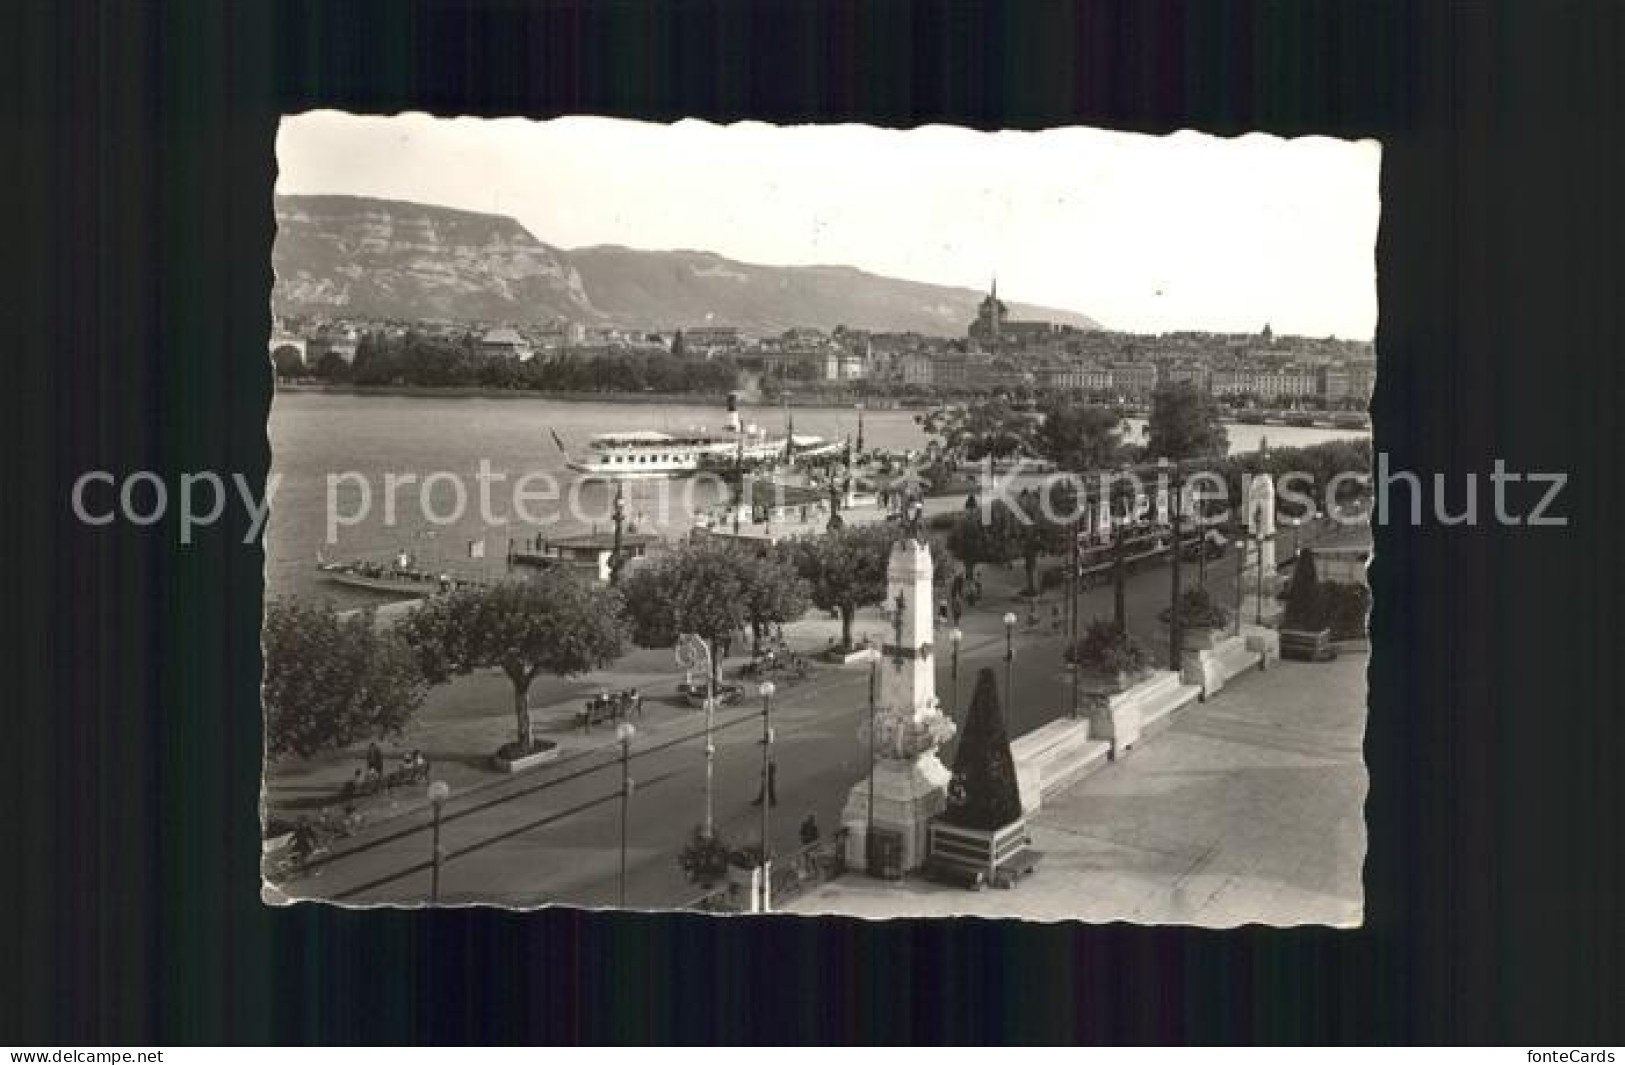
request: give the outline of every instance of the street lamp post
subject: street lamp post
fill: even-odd
[[[1082,525],[1084,508],[1080,500],[1078,504],[1078,514],[1073,523],[1071,550],[1071,580],[1067,619],[1068,623],[1068,647],[1075,651],[1079,635],[1080,608],[1079,597],[1081,578]],[[1071,716],[1075,718],[1078,712],[1079,700],[1080,670],[1075,660],[1071,669]],[[1080,494],[1083,487],[1079,484]]]
[[[1011,713],[1013,693],[1013,664],[1014,658],[1013,635],[1017,619],[1016,615],[1012,612],[1007,612],[1002,618],[1006,631],[1006,716]]]
[[[1182,646],[1182,621],[1178,605],[1181,588],[1181,571],[1183,548],[1181,540],[1181,518],[1176,508],[1173,514],[1173,558],[1171,572],[1170,653],[1170,669],[1178,672],[1181,665],[1180,659]]]
[[[1244,595],[1245,573],[1247,554],[1247,544],[1244,536],[1238,535],[1235,539],[1235,544],[1237,548],[1237,564],[1235,578],[1235,635],[1240,635],[1244,605]]]
[[[1181,666],[1180,660],[1182,637],[1178,602],[1180,593],[1182,557],[1180,499],[1177,464],[1171,463],[1165,455],[1157,461],[1159,468],[1165,473],[1172,472],[1167,488],[1168,509],[1171,527],[1171,593],[1169,623],[1169,669],[1178,672]]]
[[[1262,627],[1265,579],[1264,552],[1264,534],[1261,528],[1256,535],[1257,549],[1256,603],[1255,614],[1255,622]]]
[[[619,906],[624,908],[626,904],[628,817],[630,796],[633,788],[633,782],[629,773],[630,746],[636,733],[635,727],[629,722],[623,721],[618,725],[616,735],[621,747],[621,774],[619,892]]]
[[[1205,590],[1207,577],[1208,545],[1207,541],[1208,529],[1202,504],[1202,496],[1199,494],[1192,499],[1192,508],[1194,512],[1194,527],[1197,534],[1197,554],[1199,574],[1199,586]]]
[[[760,862],[760,912],[768,912],[771,907],[769,850],[770,844],[770,813],[774,798],[772,789],[773,777],[771,752],[773,737],[771,725],[771,702],[776,689],[772,681],[764,681],[757,689],[763,700],[762,719],[762,776],[760,837],[761,841]]]
[[[953,718],[957,724],[959,717],[959,657],[963,634],[959,628],[955,627],[950,631],[949,636],[951,647],[951,690],[952,694],[951,711]]]
[[[703,833],[707,839],[714,837],[714,802],[713,795],[715,747],[714,742],[714,719],[716,703],[716,663],[710,646],[699,634],[685,633],[680,636],[675,654],[678,664],[689,670],[703,667],[706,678],[706,696],[704,701],[705,723],[705,791]]]
[[[450,793],[449,786],[443,781],[436,780],[428,786],[427,795],[433,809],[431,905],[438,905],[442,856],[440,841],[440,832],[442,808]]]
[[[740,533],[741,517],[741,509],[744,504],[746,495],[745,484],[744,453],[745,429],[744,425],[737,425],[736,430],[736,446],[733,467],[733,484],[736,492],[733,501],[733,531],[736,536]]]
[[[612,551],[609,561],[609,581],[613,586],[619,583],[623,561],[623,534],[626,507],[624,495],[624,484],[618,481],[613,507],[613,526],[614,534]]]
[[[870,652],[870,672],[868,694],[869,728],[869,772],[864,849],[865,871],[872,876],[876,875],[874,866],[875,782],[875,772],[877,745],[876,728],[878,669],[879,656],[869,638],[865,642]]]
[[[1112,563],[1114,610],[1114,623],[1119,630],[1126,632],[1126,547],[1125,538],[1127,526],[1125,522],[1118,521],[1116,515],[1110,516],[1112,543]]]

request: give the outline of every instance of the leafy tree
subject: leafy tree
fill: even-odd
[[[938,437],[946,450],[971,461],[977,461],[985,457],[1003,459],[1032,452],[1035,422],[1032,416],[1014,409],[1007,398],[996,397],[965,405],[946,406],[916,416],[916,422],[930,435]]]
[[[358,385],[386,385],[395,381],[400,375],[400,362],[395,343],[390,339],[369,331],[360,338],[353,363],[350,368],[350,379]]]
[[[981,506],[966,506],[946,538],[948,550],[965,565],[968,576],[973,577],[978,564],[1000,564],[1019,558],[1023,561],[1025,582],[1024,595],[1037,595],[1036,577],[1039,559],[1044,555],[1065,553],[1070,541],[1070,528],[1046,516],[1039,494],[1029,488],[1013,501],[998,500],[985,512]],[[1069,512],[1063,502],[1057,501],[1051,513],[1064,514]]]
[[[715,681],[721,660],[729,654],[735,636],[748,625],[760,632],[765,625],[793,620],[806,610],[806,594],[789,565],[777,556],[761,557],[723,538],[704,538],[682,546],[634,570],[621,583],[633,641],[644,647],[672,647],[682,633],[695,633],[711,645]]]
[[[950,824],[979,831],[996,831],[1021,819],[1022,811],[1019,788],[993,669],[984,667],[980,671],[955,756],[947,807],[942,817]]]
[[[783,551],[773,551],[755,556],[747,560],[745,608],[746,617],[752,631],[753,641],[759,646],[771,626],[783,624],[801,617],[811,605],[808,585],[797,574],[793,561]]]
[[[1023,594],[1030,597],[1038,594],[1036,583],[1037,566],[1041,556],[1066,553],[1071,542],[1071,527],[1051,518],[1049,514],[1063,514],[1071,512],[1058,504],[1049,508],[1048,514],[1042,505],[1042,497],[1038,491],[1029,489],[1019,496],[1014,509],[1016,518],[1005,525],[1014,542],[1014,552],[1023,561],[1025,584]]]
[[[428,686],[408,646],[394,634],[378,630],[369,611],[342,620],[333,611],[292,599],[278,599],[268,604],[262,634],[264,673],[262,692],[268,750],[273,757],[292,753],[302,757],[362,740],[398,733],[423,702]]]
[[[1213,397],[1200,390],[1191,381],[1163,382],[1153,392],[1148,427],[1147,456],[1153,458],[1166,456],[1173,459],[1224,456],[1228,448],[1228,434],[1221,420],[1221,409]]]
[[[946,544],[948,551],[964,565],[968,579],[974,580],[977,566],[984,564],[1003,564],[1015,557],[1015,539],[1005,525],[1011,518],[1003,504],[995,504],[985,516],[980,505],[968,505],[962,510],[947,537]]]
[[[802,577],[809,584],[812,601],[818,608],[838,612],[842,625],[841,647],[846,651],[852,648],[852,629],[856,611],[864,606],[880,603],[885,597],[887,589],[887,569],[891,548],[899,532],[887,523],[839,528],[820,535],[798,537],[785,545]]]
[[[286,379],[296,377],[303,373],[305,368],[303,355],[298,348],[290,344],[285,344],[278,347],[273,353],[272,358],[276,374],[280,378]]]
[[[1061,469],[1076,472],[1083,472],[1110,467],[1117,459],[1121,443],[1120,434],[1123,420],[1116,411],[1103,407],[1065,400],[1053,403],[1044,410],[1044,419],[1035,432],[1034,445],[1037,453],[1053,462]]]
[[[457,590],[430,599],[399,626],[402,635],[417,653],[425,674],[436,683],[483,668],[500,668],[512,683],[518,744],[523,748],[529,744],[531,724],[527,695],[532,682],[543,672],[563,677],[576,676],[610,664],[622,653],[624,636],[620,597],[613,588],[603,587],[569,571],[556,568],[533,578]]]
[[[327,350],[314,370],[315,376],[324,380],[337,382],[348,380],[351,375],[351,367],[337,351]]]

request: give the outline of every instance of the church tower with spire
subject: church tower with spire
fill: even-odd
[[[968,330],[968,336],[992,350],[997,351],[1001,340],[1004,324],[1008,319],[1008,308],[999,299],[997,293],[997,279],[995,274],[992,278],[989,293],[980,304],[976,321],[971,324]]]

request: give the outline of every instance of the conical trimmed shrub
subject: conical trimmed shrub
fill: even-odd
[[[1017,779],[993,668],[983,668],[980,672],[956,753],[944,821],[957,826],[982,831],[995,831],[1020,819],[1022,811]]]
[[[1282,628],[1304,631],[1314,631],[1323,628],[1323,616],[1317,571],[1313,551],[1305,547],[1297,556],[1285,597],[1284,615],[1282,621]]]

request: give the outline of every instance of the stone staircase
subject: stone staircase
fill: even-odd
[[[1111,742],[1092,737],[1087,718],[1059,718],[1012,741],[1011,751],[1019,777],[1038,793],[1036,797],[1046,797],[1073,785],[1106,763],[1111,751]],[[1028,796],[1024,793],[1022,805],[1027,806]]]

